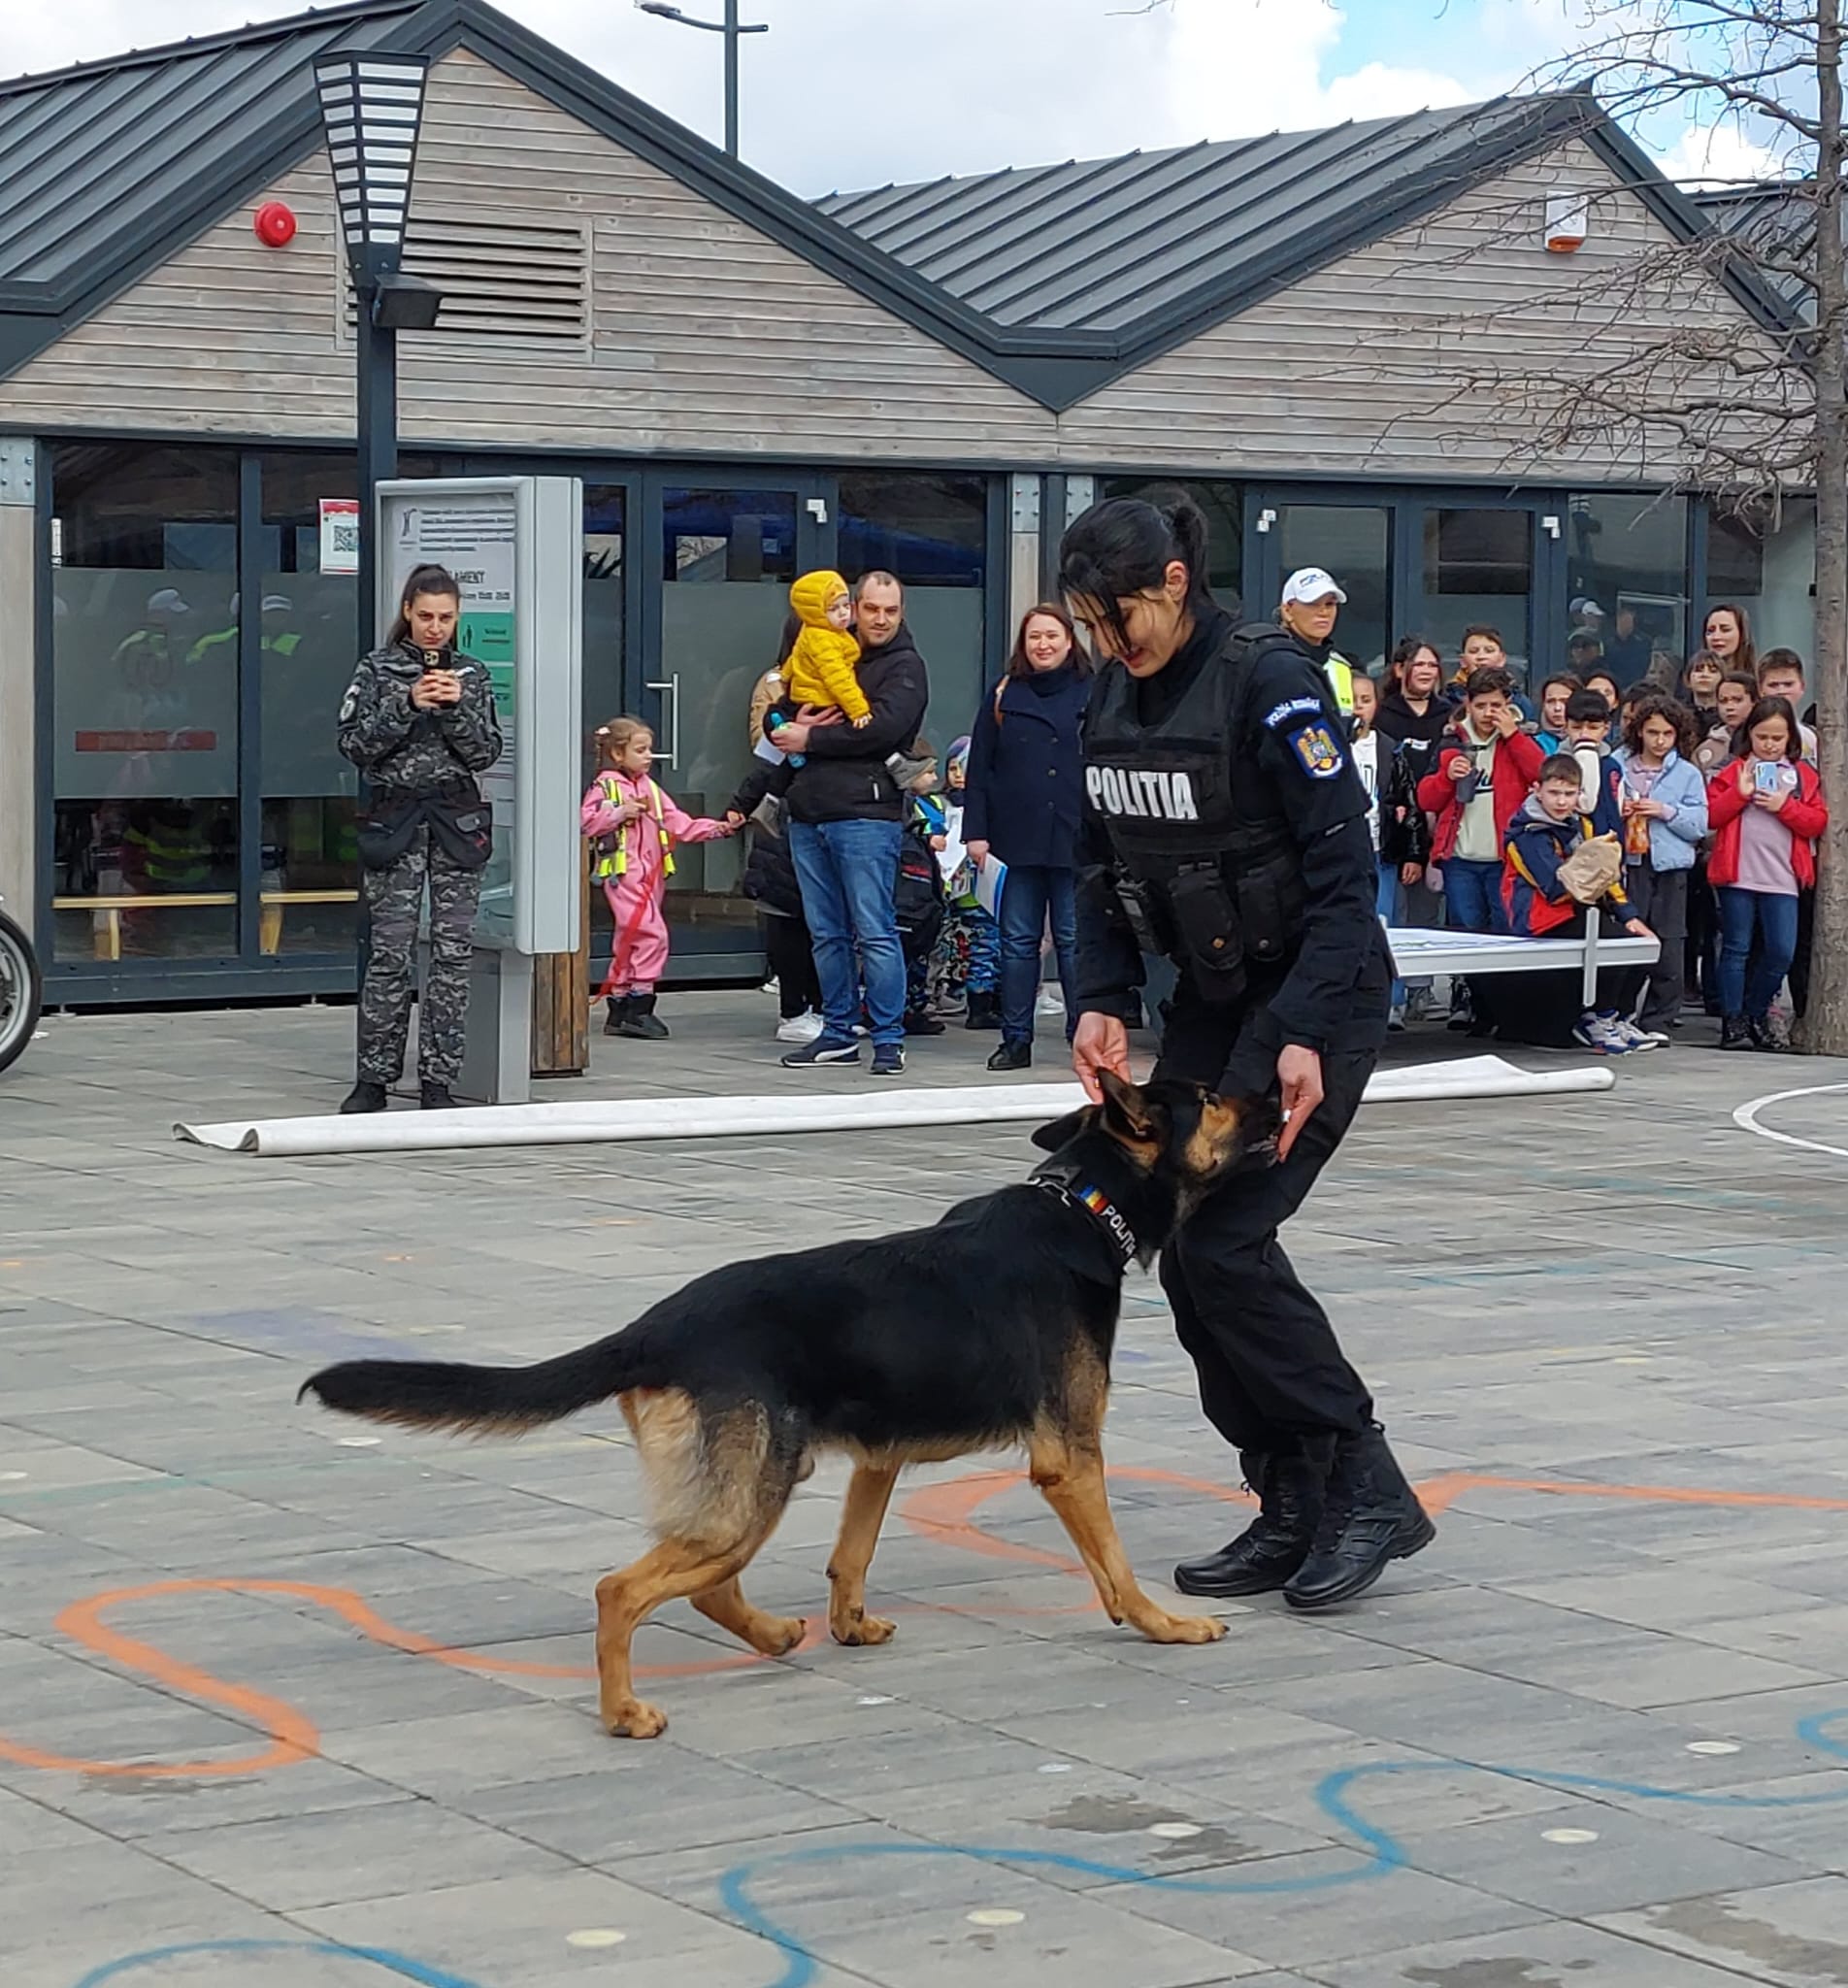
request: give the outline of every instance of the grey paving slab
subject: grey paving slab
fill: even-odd
[[[97,1968],[174,1943],[268,1940],[162,1963],[182,1988],[331,1988],[352,1970],[317,1942],[368,1944],[478,1988],[772,1988],[799,1963],[812,1988],[1015,1988],[1027,1981],[1184,1988],[1681,1988],[1848,1981],[1848,1459],[1839,1432],[1848,1164],[1750,1140],[1730,1112],[1765,1091],[1848,1079],[1844,1067],[1712,1058],[1691,1043],[1622,1068],[1617,1096],[1368,1111],[1289,1239],[1440,1510],[1438,1543],[1350,1611],[1307,1621],[1267,1598],[1226,1607],[1224,1642],[1164,1650],[1104,1622],[1054,1518],[1016,1476],[974,1512],[981,1541],[930,1524],[928,1489],[1005,1460],[919,1472],[896,1503],[869,1585],[900,1635],[879,1651],[819,1646],[766,1664],[679,1604],[637,1639],[671,1730],[649,1747],[610,1741],[595,1721],[592,1587],[647,1542],[634,1452],[610,1410],[504,1445],[358,1428],[293,1403],[315,1364],[359,1355],[528,1361],[580,1344],[709,1267],[787,1245],[792,1207],[842,1236],[917,1223],[1031,1163],[1018,1128],[261,1163],[172,1145],[170,1120],[325,1109],[348,1080],[351,1013],[312,1011],[61,1018],[0,1086],[0,1985],[70,1988]],[[1237,1460],[1204,1424],[1158,1281],[1128,1282],[1109,1441],[1124,1542],[1148,1586],[1245,1522]],[[778,1067],[761,996],[674,995],[670,1045],[604,1044],[577,1096],[673,1097],[813,1085]],[[823,1465],[746,1580],[761,1607],[821,1620],[842,1470]],[[979,1082],[983,1040],[958,1033],[914,1046],[916,1082]],[[1780,1106],[1786,1130],[1848,1144],[1848,1097]],[[1453,1054],[1429,1035],[1393,1054]]]

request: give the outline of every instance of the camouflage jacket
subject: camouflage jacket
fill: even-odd
[[[423,653],[407,642],[374,651],[361,659],[341,706],[337,737],[340,751],[377,785],[415,792],[432,791],[487,769],[500,757],[503,744],[486,669],[476,658],[446,650],[442,664],[460,676],[464,691],[459,704],[427,712],[411,704],[410,689],[423,672]]]

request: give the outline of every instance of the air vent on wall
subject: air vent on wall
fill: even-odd
[[[404,268],[435,283],[444,293],[444,304],[435,336],[554,347],[585,344],[589,334],[589,255],[582,226],[434,215],[417,210],[408,231]],[[343,258],[344,333],[350,341],[354,319],[354,298]]]

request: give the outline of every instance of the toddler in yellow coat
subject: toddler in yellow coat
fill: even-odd
[[[845,580],[834,571],[815,571],[803,576],[791,586],[790,602],[803,627],[781,670],[787,693],[798,705],[838,707],[856,728],[870,723],[871,708],[857,680],[860,646],[847,629],[851,614],[851,597]]]

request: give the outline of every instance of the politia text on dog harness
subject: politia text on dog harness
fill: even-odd
[[[1091,1183],[1078,1184],[1076,1176],[1068,1181],[1043,1172],[1036,1172],[1030,1178],[1030,1184],[1052,1193],[1068,1205],[1084,1209],[1102,1225],[1121,1253],[1126,1267],[1137,1259],[1139,1245],[1133,1228],[1102,1189]]]
[[[622,822],[615,829],[612,845],[608,837],[598,839],[605,845],[592,874],[599,882],[626,875],[629,860],[628,822]],[[674,876],[676,868],[672,853],[672,838],[664,820],[661,791],[652,779],[645,779],[643,782],[661,845],[664,876]],[[621,805],[618,779],[612,772],[599,776],[598,784],[612,807]]]

